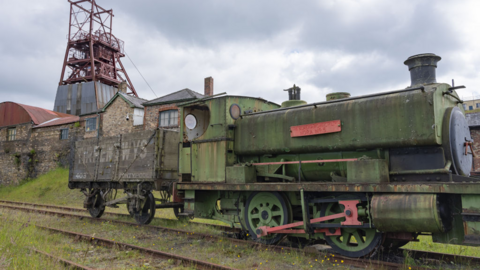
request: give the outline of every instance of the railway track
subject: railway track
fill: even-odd
[[[35,207],[41,207],[62,210],[66,211],[85,212],[83,209],[50,205],[28,203],[0,200],[0,207],[31,212],[36,212],[44,214],[69,217],[89,220],[99,222],[109,222],[116,224],[154,229],[163,232],[186,235],[191,238],[203,239],[209,241],[217,241],[225,238],[221,236],[198,233],[186,230],[150,225],[140,225],[136,223],[102,218],[93,218],[89,216],[70,213],[52,211],[43,209],[23,207],[17,205],[29,205]],[[459,261],[472,264],[480,264],[480,258],[467,256],[440,253],[414,250],[402,249],[409,252],[410,256],[416,259],[425,259],[436,260],[449,263]],[[396,263],[377,260],[344,257],[335,253],[335,258],[342,260],[347,264],[355,267],[385,269],[405,269],[405,265]],[[285,253],[286,252],[302,252],[313,255],[319,255],[318,251],[311,247],[300,249],[292,247],[282,246],[276,246],[266,245],[251,241],[228,238],[229,241],[237,245],[260,249],[267,249],[277,252]],[[223,230],[226,226],[197,223],[202,225],[213,226],[219,229]],[[413,266],[410,269],[424,269],[426,268]],[[113,215],[127,216],[129,215],[115,214]],[[325,256],[330,256],[333,254],[328,254]]]
[[[70,269],[87,270],[95,270],[95,268],[91,268],[71,261],[69,260],[64,259],[50,254],[42,251],[40,251],[34,248],[32,248],[33,251],[37,253],[41,254],[56,261],[60,262],[64,265]]]
[[[39,204],[24,202],[1,200],[0,199],[0,203],[10,204],[15,205],[21,205],[35,207],[40,207],[50,209],[55,209],[63,211],[78,212],[87,213],[85,214],[89,215],[87,209],[79,208],[62,206],[43,204]],[[227,226],[214,224],[208,224],[191,221],[187,221],[190,223],[195,224],[207,225],[210,227],[218,229],[227,232],[238,232],[241,230]],[[106,215],[127,218],[131,218],[131,216],[127,214],[115,213],[109,212],[105,212],[104,215]],[[159,220],[170,221],[176,221],[176,219],[171,219],[155,217],[155,219]]]
[[[60,233],[68,236],[73,237],[78,240],[86,241],[94,244],[99,245],[111,247],[118,247],[122,249],[127,249],[136,250],[144,254],[149,255],[166,260],[171,259],[178,261],[184,266],[188,266],[193,267],[196,269],[224,270],[233,270],[236,268],[233,268],[216,264],[205,261],[189,258],[187,257],[161,251],[142,247],[135,245],[109,240],[104,238],[98,237],[93,238],[92,236],[70,231],[63,230],[44,226],[35,226],[41,229],[47,230],[53,233]],[[84,267],[76,264],[72,265],[81,269],[93,269],[91,268],[85,268]]]

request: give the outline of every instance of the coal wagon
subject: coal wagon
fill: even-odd
[[[84,205],[93,217],[101,217],[106,207],[116,207],[120,204],[127,204],[128,212],[141,224],[148,224],[153,219],[156,208],[173,208],[177,214],[182,210],[181,204],[169,201],[173,192],[174,184],[178,179],[178,158],[179,136],[177,131],[159,129],[154,131],[144,131],[108,137],[92,138],[76,142],[72,151],[72,161],[69,178],[69,189],[79,189],[86,195]],[[124,194],[118,194],[119,189]],[[159,195],[154,197],[154,192]]]

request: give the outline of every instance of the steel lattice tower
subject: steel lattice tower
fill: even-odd
[[[121,83],[125,81],[127,84],[127,94],[138,96],[120,59],[125,56],[124,51],[124,42],[116,37],[112,34],[112,20],[114,15],[112,10],[107,10],[97,5],[95,0],[83,0],[73,1],[69,0],[70,4],[70,12],[68,41],[59,84],[64,85],[93,81],[116,87]],[[65,74],[68,68],[69,70],[68,74]]]

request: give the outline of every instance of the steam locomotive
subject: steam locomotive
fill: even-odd
[[[120,135],[115,139],[105,138],[96,146],[83,140],[75,145],[75,162],[71,167],[70,188],[80,188],[86,195],[85,205],[93,216],[100,216],[105,207],[126,203],[131,214],[141,223],[149,223],[157,208],[173,208],[179,218],[199,217],[220,220],[242,229],[255,240],[267,244],[275,244],[285,236],[298,241],[323,239],[340,254],[352,257],[366,256],[380,248],[397,248],[417,239],[418,234],[430,234],[434,242],[465,245],[480,245],[480,181],[470,176],[473,159],[473,144],[461,100],[455,90],[465,87],[436,82],[435,70],[441,58],[434,54],[420,54],[408,58],[405,62],[410,71],[411,85],[405,89],[355,97],[343,92],[328,94],[326,102],[308,103],[300,99],[300,87],[288,88],[289,99],[280,105],[259,98],[225,95],[218,95],[179,104],[181,121],[179,133],[159,129],[152,134]],[[121,136],[142,140],[134,152]],[[127,195],[117,200],[112,194],[122,188]],[[159,190],[162,204],[156,204],[152,193]],[[125,151],[134,154],[122,159]]]

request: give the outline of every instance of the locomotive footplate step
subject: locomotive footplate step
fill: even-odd
[[[183,206],[183,203],[165,203],[163,204],[156,204],[155,207],[157,209],[166,208],[170,208],[179,207]]]

